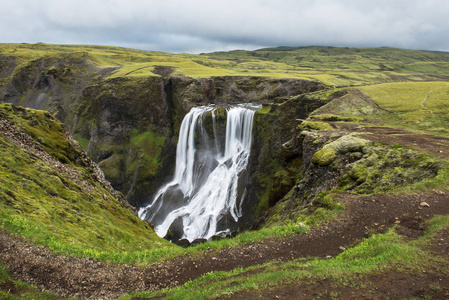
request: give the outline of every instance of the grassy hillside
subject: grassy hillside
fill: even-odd
[[[62,124],[57,121],[47,112],[21,108],[5,104],[0,104],[0,199],[0,227],[14,233],[25,236],[38,243],[58,252],[74,255],[99,257],[102,253],[129,252],[145,249],[149,250],[172,246],[167,242],[157,237],[148,224],[140,220],[127,205],[118,201],[114,192],[104,186],[99,179],[100,174],[86,157],[79,146],[67,140],[67,133]]]
[[[205,57],[219,59],[227,61],[233,61],[238,69],[248,68],[257,70],[265,63],[274,63],[285,66],[285,73],[302,74],[306,77],[322,81],[327,84],[336,86],[347,85],[360,85],[378,82],[413,80],[434,80],[440,78],[448,79],[449,54],[444,52],[433,52],[406,50],[386,47],[380,48],[360,48],[310,47],[283,47],[262,49],[254,51],[233,51],[204,54]]]
[[[401,82],[366,86],[359,89],[371,98],[382,108],[391,112],[396,118],[397,126],[403,126],[410,127],[444,135],[449,135],[449,116],[448,112],[449,98],[449,82]]]
[[[123,77],[160,76],[159,67],[170,67],[174,75],[182,75],[199,78],[205,78],[213,76],[257,76],[277,78],[294,78],[318,80],[332,86],[343,86],[396,81],[416,81],[445,79],[449,78],[449,54],[444,52],[415,51],[392,48],[366,48],[362,49],[350,48],[320,47],[285,47],[262,49],[254,51],[246,51],[240,50],[197,55],[164,53],[115,47],[79,45],[49,45],[40,43],[38,44],[0,44],[0,55],[14,57],[19,65],[25,66],[29,61],[42,57],[64,57],[70,59],[76,56],[88,58],[97,66],[103,68],[118,68],[109,77]],[[7,67],[8,63],[4,63],[3,68]],[[3,69],[0,73],[7,71]]]

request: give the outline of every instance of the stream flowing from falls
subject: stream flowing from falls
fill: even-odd
[[[155,195],[152,202],[139,210],[139,217],[150,222],[159,236],[175,241],[185,239],[191,242],[201,239],[209,239],[214,236],[224,236],[237,229],[239,219],[242,215],[242,205],[245,198],[248,175],[246,171],[250,154],[254,113],[261,106],[253,105],[240,105],[229,107],[201,106],[193,108],[183,119],[180,130],[177,148],[175,173],[171,182],[161,187]]]

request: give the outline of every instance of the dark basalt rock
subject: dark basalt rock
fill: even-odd
[[[175,240],[171,241],[178,245],[184,247],[194,246],[200,244],[204,243],[208,241],[207,239],[195,239],[194,241],[190,242],[186,239],[181,239],[179,240]]]
[[[182,239],[178,240],[172,240],[172,242],[182,247],[187,247],[191,245],[190,242],[186,239]]]
[[[184,234],[182,217],[177,217],[173,222],[169,228],[167,234],[164,238],[178,244],[178,243],[185,244],[185,241],[181,241],[181,239]]]
[[[194,239],[196,240],[192,241],[190,245],[192,246],[207,242],[209,240],[200,238],[198,239]]]

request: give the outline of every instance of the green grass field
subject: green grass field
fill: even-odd
[[[181,75],[199,78],[205,78],[213,76],[256,76],[278,78],[294,78],[316,80],[320,81],[330,86],[345,86],[409,80],[408,81],[434,80],[439,76],[449,76],[449,54],[388,48],[367,48],[363,49],[320,47],[284,47],[258,50],[254,51],[239,51],[220,52],[197,55],[185,54],[174,54],[139,50],[115,47],[80,45],[49,45],[41,43],[37,44],[0,44],[0,54],[17,58],[19,66],[25,66],[29,61],[44,57],[62,57],[66,59],[88,59],[97,66],[103,68],[118,68],[109,77],[136,76],[160,76],[152,72],[156,66],[168,66],[174,68],[174,75]]]
[[[437,133],[445,135],[449,135],[449,115],[447,110],[449,103],[449,82],[399,82],[397,83],[391,83],[371,85],[358,88],[371,98],[382,108],[387,110],[396,117],[398,125],[406,126],[411,126],[412,128],[426,130],[432,133]]]

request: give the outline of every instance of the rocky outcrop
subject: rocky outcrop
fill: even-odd
[[[345,191],[361,194],[370,194],[388,191],[406,185],[435,177],[442,166],[435,159],[411,149],[399,146],[392,147],[387,145],[371,142],[356,135],[336,130],[303,130],[300,124],[293,130],[291,139],[280,146],[278,157],[282,158],[277,162],[275,175],[270,177],[268,172],[259,183],[266,184],[265,188],[268,192],[268,199],[263,217],[256,221],[255,227],[292,222],[296,222],[305,209],[313,210],[327,205],[326,196],[336,190]]]
[[[6,63],[5,68],[1,71],[3,84],[0,87],[0,100],[2,101],[37,109],[44,109],[56,114],[58,118],[70,127],[74,116],[72,112],[76,106],[87,86],[109,74],[114,69],[101,69],[94,66],[91,62],[88,53],[72,53],[43,56],[31,61],[27,64],[23,65],[13,56],[2,56],[0,59]]]
[[[201,103],[216,103],[218,104],[229,103],[268,102],[279,97],[294,96],[315,91],[324,88],[322,84],[313,81],[293,79],[282,79],[257,77],[227,76],[225,77],[215,77],[203,79],[195,79],[182,77],[172,78],[174,85],[181,87],[180,97],[183,102],[192,104]]]
[[[244,217],[244,224],[250,225],[256,218],[262,215],[291,189],[300,175],[303,163],[301,153],[293,143],[298,143],[293,138],[301,121],[318,108],[327,103],[327,99],[318,97],[313,94],[279,98],[275,100],[281,104],[266,104],[255,115],[254,133],[249,168],[251,181],[248,196],[249,201],[243,205],[247,213]],[[287,147],[296,148],[286,152]]]

